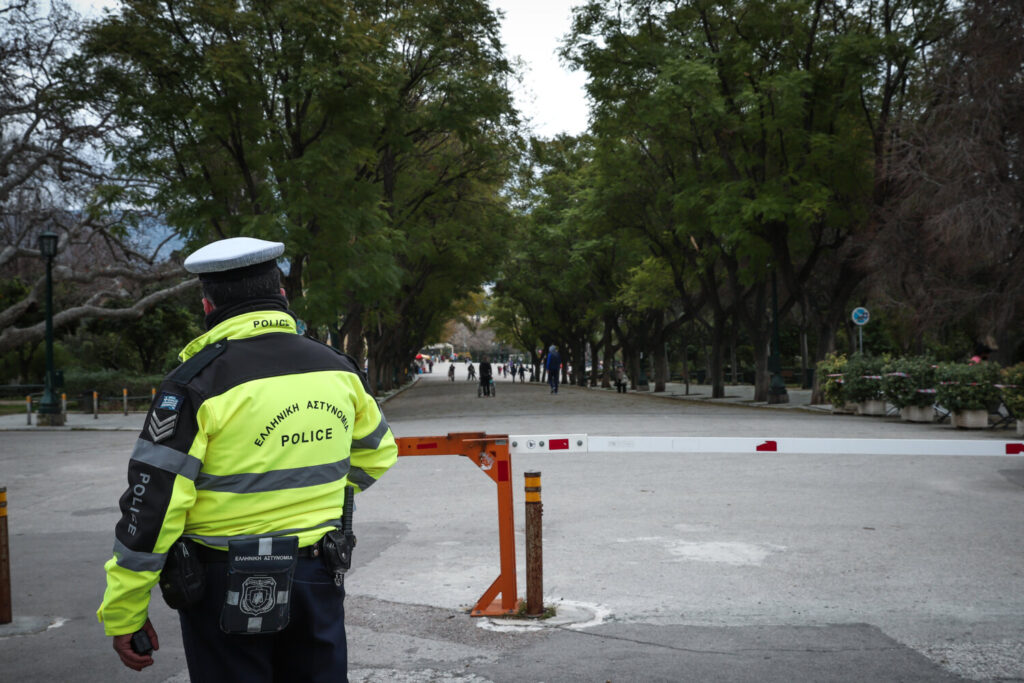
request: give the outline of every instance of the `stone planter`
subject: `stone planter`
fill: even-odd
[[[832,414],[856,414],[858,410],[859,404],[847,402],[840,406],[832,405]]]
[[[873,399],[860,402],[858,408],[859,415],[874,416],[885,416],[886,412],[886,404],[884,400],[878,399]]]
[[[988,411],[983,409],[976,410],[965,410],[958,412],[953,412],[951,416],[951,422],[954,427],[968,429],[983,429],[988,427]]]
[[[1024,436],[1024,420],[1016,420],[1016,434],[1019,436]]]
[[[934,421],[934,406],[905,406],[900,410],[901,419],[909,422],[928,423]]]

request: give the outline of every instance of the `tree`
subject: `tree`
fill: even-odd
[[[486,4],[476,0],[397,3],[392,9],[390,42],[399,46],[384,71],[389,97],[382,102],[384,126],[379,136],[374,178],[395,239],[388,250],[398,270],[398,287],[369,292],[363,309],[371,372],[384,389],[389,388],[398,368],[404,368],[417,350],[440,333],[442,323],[453,315],[457,300],[495,278],[495,266],[507,242],[509,219],[503,188],[519,143],[515,130],[517,120],[506,83],[512,71],[500,48],[498,20]]]
[[[810,305],[808,289],[813,277],[836,282],[819,266],[847,242],[870,233],[873,208],[887,199],[878,169],[890,135],[890,125],[919,58],[945,20],[945,2],[914,1],[841,5],[812,0],[785,3],[728,1],[680,3],[651,0],[640,2],[590,3],[576,10],[573,31],[562,54],[591,75],[587,88],[595,102],[595,131],[611,170],[606,176],[640,178],[646,196],[631,225],[671,268],[684,309],[694,312],[698,300],[711,316],[713,395],[721,395],[721,348],[737,315],[755,346],[759,399],[767,392],[768,317],[765,312],[768,271],[778,272],[783,296],[781,315],[798,305]],[[831,325],[864,274],[854,261],[830,272],[843,273],[842,283],[814,291],[825,295],[814,310]],[[616,174],[625,161],[632,172]],[[817,353],[828,350],[828,338]]]
[[[45,326],[39,311],[46,284],[36,238],[41,231],[57,232],[61,238],[53,276],[61,294],[53,323],[58,330],[84,318],[130,319],[140,317],[149,307],[194,285],[183,281],[180,266],[162,260],[164,245],[138,229],[147,227],[139,213],[120,201],[127,180],[113,176],[101,163],[100,145],[113,132],[109,111],[82,88],[83,74],[77,54],[81,27],[77,16],[62,2],[52,2],[47,13],[35,0],[24,0],[0,11],[0,124],[0,277],[22,283],[22,287],[6,290],[0,305],[0,354],[43,339]],[[148,295],[112,305],[114,297],[137,293],[144,286],[151,286]]]
[[[120,13],[109,15],[90,32],[87,54],[99,61],[95,80],[115,103],[115,114],[128,132],[115,150],[120,169],[149,179],[153,189],[144,194],[190,242],[244,234],[285,242],[284,280],[290,299],[314,329],[324,326],[354,355],[361,356],[367,339],[373,377],[386,389],[427,337],[437,333],[453,288],[471,289],[483,280],[471,272],[485,250],[493,250],[503,202],[498,197],[516,119],[505,83],[510,69],[501,54],[496,17],[481,0],[450,2],[346,2],[342,0],[296,0],[266,1],[128,0]]]
[[[574,381],[582,386],[586,381],[587,346],[591,349],[590,359],[597,361],[599,347],[608,348],[612,341],[608,319],[615,320],[612,314],[616,268],[621,270],[625,245],[617,243],[609,233],[600,234],[592,228],[599,219],[589,214],[591,206],[588,200],[593,185],[592,140],[560,135],[552,140],[532,140],[528,156],[518,176],[520,212],[517,216],[514,240],[515,248],[503,260],[500,279],[495,288],[495,318],[498,329],[531,353],[535,365],[539,364],[545,350],[554,343],[560,347],[566,360],[574,369]]]
[[[1018,338],[1024,292],[1024,188],[1024,20],[1019,3],[1002,0],[975,0],[965,4],[959,31],[935,54],[933,73],[924,88],[922,112],[902,122],[886,176],[897,199],[869,256],[875,268],[874,294],[906,322],[909,337],[919,337],[927,331],[960,325],[977,341],[989,336],[998,339],[1003,360],[1010,361]]]

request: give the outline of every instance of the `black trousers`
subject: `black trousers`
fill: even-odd
[[[226,590],[227,562],[213,562],[206,565],[207,588],[205,598],[196,606],[179,612],[182,634],[191,683],[225,683],[233,681],[252,683],[294,681],[334,683],[347,682],[347,648],[344,624],[344,589],[335,585],[333,576],[318,558],[298,558],[292,590],[289,626],[274,634],[227,635],[219,627],[220,613]]]

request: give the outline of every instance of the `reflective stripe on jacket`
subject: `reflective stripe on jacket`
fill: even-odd
[[[121,518],[115,528],[114,556],[106,564],[107,588],[97,615],[109,636],[132,633],[145,623],[151,587],[156,583],[171,545],[183,534],[210,546],[225,547],[230,538],[249,535],[296,534],[301,548],[315,543],[328,529],[339,524],[345,485],[364,491],[397,461],[396,442],[362,375],[350,357],[297,334],[294,319],[284,311],[256,311],[229,318],[189,344],[180,356],[184,362],[162,382],[128,465],[128,487],[120,500]]]

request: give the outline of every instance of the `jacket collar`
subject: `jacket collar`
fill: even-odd
[[[244,313],[228,318],[216,325],[204,334],[191,341],[179,354],[179,358],[183,363],[209,344],[226,339],[242,339],[269,333],[288,333],[297,334],[296,321],[289,312],[274,310],[263,310]]]

